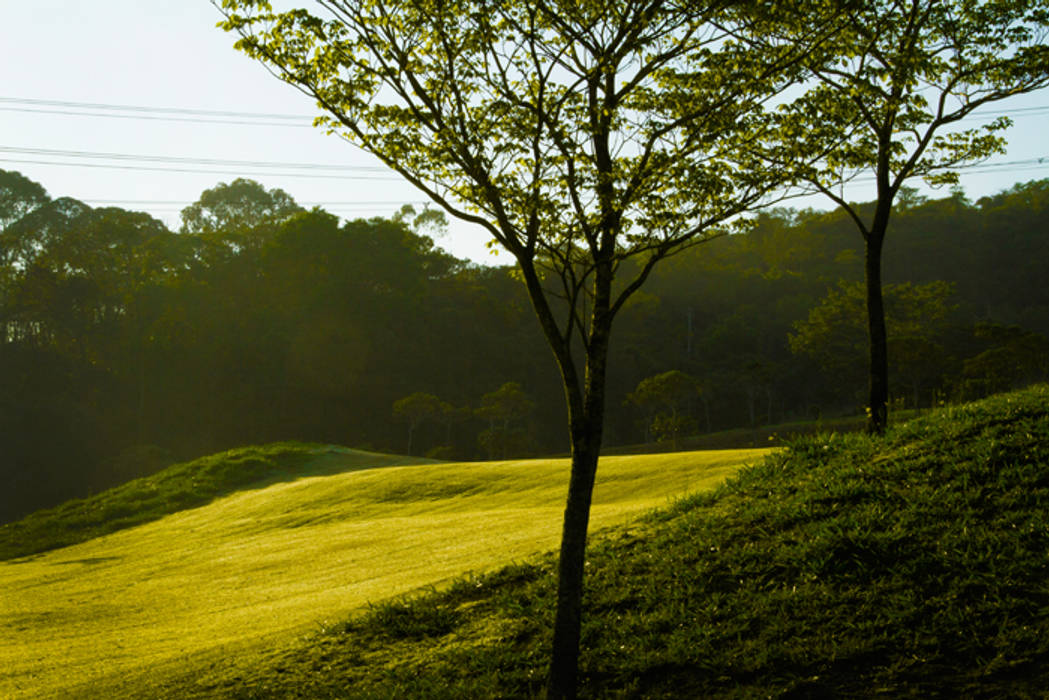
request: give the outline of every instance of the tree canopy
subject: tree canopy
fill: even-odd
[[[958,182],[956,169],[1005,151],[1002,133],[1012,122],[1003,116],[977,127],[957,128],[959,122],[978,110],[1010,97],[1049,85],[1049,10],[1042,0],[1011,2],[980,2],[973,0],[895,0],[872,3],[831,3],[824,8],[838,18],[840,29],[821,55],[811,54],[804,63],[812,83],[800,98],[782,104],[769,122],[764,122],[746,150],[766,161],[796,172],[799,179],[831,199],[848,214],[865,240],[869,350],[869,389],[870,429],[879,433],[885,430],[889,387],[887,337],[881,287],[883,246],[895,198],[908,179],[918,177],[933,185]],[[797,36],[800,23],[774,20],[756,23],[745,40],[756,46],[774,47]],[[875,206],[864,211],[846,199],[843,186],[863,175],[874,180]]]
[[[266,0],[223,0],[224,29],[241,34],[237,47],[307,94],[323,111],[316,121],[378,157],[451,215],[483,227],[514,259],[564,383],[573,462],[562,542],[559,601],[548,693],[551,698],[575,694],[583,562],[590,500],[603,433],[608,350],[612,321],[661,259],[715,234],[782,184],[783,172],[754,164],[738,168],[726,157],[748,116],[799,78],[795,67],[812,42],[800,40],[755,52],[732,38],[737,19],[719,4],[703,7],[641,0],[583,3],[558,0],[537,3],[424,0],[321,3],[323,18],[301,9],[278,14]],[[811,39],[821,38],[822,22],[809,23]],[[581,367],[572,347],[577,341],[582,350]]]

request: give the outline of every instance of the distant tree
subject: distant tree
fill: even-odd
[[[228,184],[222,183],[203,192],[198,201],[181,210],[182,233],[245,233],[262,225],[278,223],[303,210],[288,193],[278,188],[268,190],[262,185],[254,180],[239,178]]]
[[[690,405],[703,393],[699,383],[694,377],[678,370],[672,370],[642,380],[627,398],[632,403],[645,411],[648,417],[648,430],[660,441],[671,440],[674,449],[678,449],[680,433],[691,425]]]
[[[562,0],[538,3],[422,0],[322,3],[327,18],[299,10],[277,14],[265,0],[222,0],[226,30],[241,34],[236,46],[300,89],[326,113],[319,121],[379,158],[451,215],[484,228],[513,258],[561,373],[568,410],[572,463],[562,540],[558,601],[548,693],[551,698],[575,695],[585,549],[592,492],[604,428],[608,349],[613,319],[661,260],[712,235],[720,227],[760,203],[783,176],[781,169],[734,168],[722,157],[756,106],[785,90],[797,77],[787,70],[810,48],[812,37],[758,53],[732,42],[724,7],[637,1],[584,3]],[[814,37],[822,30],[819,21],[807,23]]]
[[[990,323],[979,323],[974,329],[975,336],[989,347],[978,354],[964,361],[962,370],[964,379],[971,392],[979,396],[1020,388],[1035,381],[1044,381],[1049,375],[1049,340],[1043,335],[1014,326],[1006,326]]]
[[[407,451],[408,456],[413,454],[413,439],[416,429],[426,422],[435,421],[440,415],[442,411],[442,403],[435,395],[422,392],[417,392],[393,402],[393,414],[406,423],[408,428]]]
[[[950,368],[946,366],[946,352],[942,341],[949,315],[955,307],[952,303],[953,285],[940,281],[918,285],[909,283],[884,286],[884,295],[888,328],[891,333],[895,362],[917,406],[922,389],[932,389]],[[820,303],[810,311],[807,318],[794,324],[794,332],[788,336],[792,352],[814,358],[834,382],[848,385],[857,381],[867,341],[864,326],[865,287],[860,283],[840,282],[836,288],[830,290]]]
[[[393,222],[408,224],[417,235],[428,235],[432,236],[441,235],[447,227],[447,218],[443,210],[435,208],[424,207],[419,213],[412,204],[406,204],[391,218]]]
[[[748,153],[760,152],[769,161],[794,172],[813,189],[822,193],[847,212],[865,241],[866,312],[869,356],[868,431],[879,434],[885,430],[889,387],[888,344],[882,288],[882,252],[896,198],[907,179],[918,177],[933,185],[957,183],[957,169],[1005,151],[1001,132],[1012,123],[1002,116],[981,127],[956,129],[956,123],[993,103],[1049,85],[1049,17],[1044,0],[1020,0],[1013,2],[977,2],[973,0],[894,0],[890,2],[855,3],[843,0],[824,7],[842,22],[842,31],[825,47],[834,60],[818,55],[807,65],[815,83],[801,98],[781,106],[770,129],[748,141]],[[799,35],[800,24],[778,17],[752,23],[745,38],[752,46],[772,48]],[[876,199],[871,208],[846,201],[842,187],[858,176],[872,177]]]
[[[39,208],[48,202],[50,198],[43,186],[17,172],[0,169],[0,232],[32,211]]]
[[[7,307],[7,299],[12,282],[24,266],[24,261],[18,260],[20,247],[18,237],[6,233],[7,227],[23,218],[49,201],[49,197],[42,186],[17,172],[0,169],[0,345],[8,341],[7,321],[9,314]]]
[[[531,441],[527,430],[526,421],[535,408],[535,403],[518,382],[507,382],[498,389],[481,397],[480,406],[475,410],[475,414],[488,422],[488,428],[479,435],[478,442],[487,452],[489,459],[504,459],[514,452],[519,453],[526,449]]]

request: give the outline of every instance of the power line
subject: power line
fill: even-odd
[[[213,169],[170,167],[160,167],[108,164],[73,162],[60,162],[23,159],[12,159],[0,157],[0,162],[7,163],[70,167],[157,172],[205,174],[260,177],[282,177],[345,180],[368,180],[403,181],[400,177],[360,174],[321,174],[305,172],[248,172],[243,170]]]
[[[428,200],[421,199],[409,200],[400,199],[396,200],[325,201],[307,201],[297,202],[300,206],[309,207],[316,206],[349,207],[397,206],[409,203],[424,203]],[[86,203],[96,205],[156,205],[179,206],[187,204],[185,200],[169,200],[97,199],[88,198],[80,200]]]
[[[343,165],[328,164],[283,162],[181,157],[104,152],[0,146],[0,153],[54,157],[79,158],[97,160],[111,160],[186,165],[230,166],[254,168],[290,168],[295,169],[362,172],[363,171],[385,173],[389,170],[381,166]]]
[[[277,127],[288,128],[313,128],[312,123],[295,123],[264,121],[251,121],[228,119],[216,119],[179,116],[165,116],[134,114],[97,113],[66,110],[41,109],[0,106],[0,111],[27,113],[49,114],[64,116],[76,116],[129,119],[147,121],[183,122],[192,123],[228,125]]]
[[[248,112],[183,108],[155,107],[145,106],[79,102],[56,100],[4,97],[0,96],[0,103],[97,110],[154,113],[164,113],[186,115],[274,119],[281,120],[293,120],[312,119],[311,115],[297,114]]]
[[[162,114],[169,114],[216,117],[229,117],[255,119],[295,120],[311,120],[317,115],[242,111],[218,110],[195,108],[163,107],[84,102],[0,96],[0,103],[5,104],[28,105],[35,107],[58,107],[85,110],[117,111]],[[1049,110],[1048,104],[999,110],[994,110],[994,114],[1022,114]]]

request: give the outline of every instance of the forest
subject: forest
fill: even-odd
[[[12,171],[0,171],[0,435],[4,436],[0,522],[158,470],[168,464],[236,446],[294,439],[454,459],[485,459],[566,453],[564,393],[522,283],[511,268],[483,266],[454,258],[439,247],[443,217],[406,208],[386,218],[344,221],[320,209],[305,211],[290,194],[244,179],[217,185],[184,210],[177,232],[147,214],[49,196],[44,186]],[[606,446],[615,447],[728,429],[863,414],[865,373],[862,241],[844,212],[777,208],[758,212],[747,231],[697,244],[664,262],[622,313],[609,360]],[[1049,378],[1049,239],[1049,180],[1038,179],[972,203],[958,187],[939,199],[904,191],[884,254],[894,408],[918,408],[985,395]]]

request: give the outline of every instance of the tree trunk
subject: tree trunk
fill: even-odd
[[[563,524],[559,565],[557,606],[547,691],[547,700],[575,699],[577,692],[586,545],[592,495],[603,433],[607,360],[612,317],[610,313],[611,267],[597,269],[596,273],[594,307],[586,356],[586,369],[581,398],[566,379],[572,449],[571,474]],[[575,391],[575,401],[571,395]]]
[[[582,607],[586,544],[592,493],[595,480],[600,446],[598,441],[584,439],[573,441],[571,476],[563,523],[559,565],[557,606],[547,692],[548,700],[575,699],[578,680],[578,660],[580,648]]]
[[[865,269],[869,346],[869,395],[868,402],[867,433],[877,435],[884,434],[887,424],[888,387],[888,362],[887,337],[881,278],[881,257],[885,231],[884,222],[876,222],[866,239],[865,254]]]

